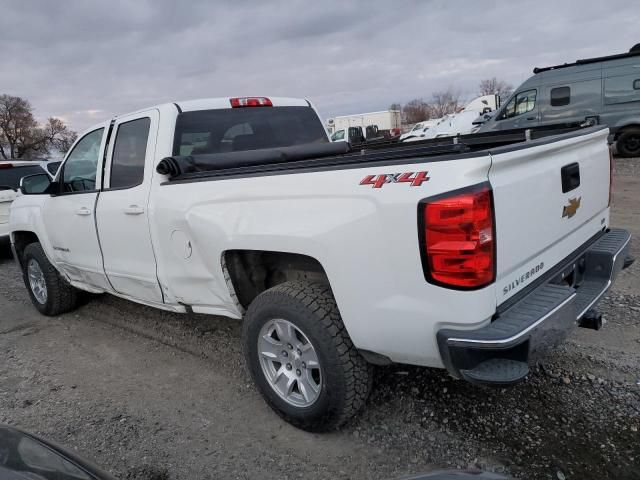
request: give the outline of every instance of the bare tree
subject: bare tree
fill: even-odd
[[[511,95],[513,91],[513,86],[504,81],[499,80],[495,77],[492,78],[481,80],[479,84],[479,95],[490,95],[495,94],[499,95],[503,99]]]
[[[52,147],[63,152],[67,150],[77,135],[66,126],[62,120],[50,117],[43,126],[39,126],[33,115],[32,107],[28,101],[22,98],[3,94],[0,98],[0,156],[4,159],[30,158],[40,155],[47,155]]]
[[[423,99],[414,99],[406,103],[402,108],[402,114],[404,123],[409,124],[413,124],[424,120],[430,118],[431,109],[428,103],[426,103]]]
[[[70,149],[77,137],[77,133],[69,129],[62,120],[51,116],[43,128],[48,143],[55,149],[64,154]]]
[[[431,118],[439,118],[445,115],[457,112],[460,107],[460,94],[450,88],[446,90],[433,93],[431,106]]]
[[[393,103],[389,106],[389,110],[400,110],[402,109],[402,105],[399,103]]]

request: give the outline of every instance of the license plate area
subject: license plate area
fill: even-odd
[[[585,254],[575,259],[567,264],[551,279],[550,283],[560,285],[564,285],[576,288],[581,284],[584,278],[585,270]]]

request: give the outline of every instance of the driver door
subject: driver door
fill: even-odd
[[[101,160],[105,145],[105,139],[108,128],[108,123],[87,133],[77,141],[68,154],[57,175],[59,186],[59,192],[45,203],[43,218],[52,248],[56,265],[74,281],[105,290],[111,290],[104,273],[101,251],[97,235],[95,219],[95,207],[101,180]]]

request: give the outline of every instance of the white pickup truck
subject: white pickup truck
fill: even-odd
[[[447,369],[453,376],[481,385],[509,385],[523,380],[540,354],[560,342],[575,325],[598,327],[598,314],[593,308],[621,269],[630,264],[628,232],[609,228],[610,164],[606,128],[588,128],[558,135],[533,131],[515,131],[460,137],[453,143],[389,143],[352,150],[348,143],[330,143],[321,122],[309,101],[283,98],[245,97],[199,100],[166,104],[125,115],[91,128],[77,139],[53,181],[45,174],[23,178],[22,194],[10,208],[11,243],[34,306],[45,315],[58,315],[75,307],[77,290],[106,293],[173,312],[195,312],[244,319],[243,341],[248,369],[267,402],[284,418],[300,428],[316,431],[335,429],[363,407],[371,386],[372,365],[396,362]]]

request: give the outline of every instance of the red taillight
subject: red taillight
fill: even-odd
[[[262,107],[267,106],[271,107],[273,105],[270,99],[265,97],[238,97],[236,98],[230,98],[230,103],[233,108],[246,107]]]
[[[13,168],[13,165],[9,163],[9,164],[4,163],[0,163],[0,169],[6,169]]]
[[[444,198],[435,199],[422,204],[422,216],[424,241],[425,269],[428,280],[434,283],[457,288],[479,288],[493,282],[495,278],[495,239],[491,189],[485,186],[476,189]]]

